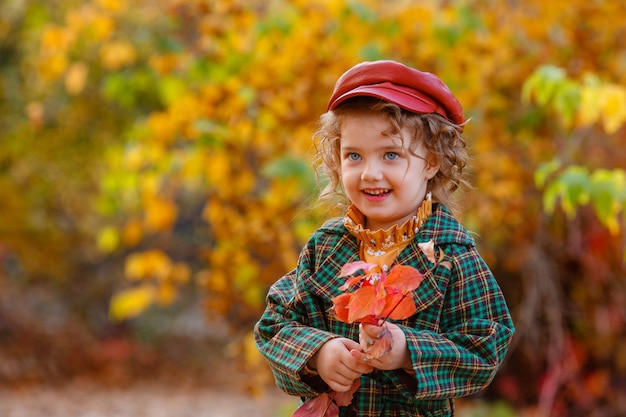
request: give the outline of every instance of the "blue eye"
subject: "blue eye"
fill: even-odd
[[[390,160],[394,160],[399,158],[400,156],[398,153],[394,152],[386,152],[385,155],[385,159]]]
[[[354,161],[359,160],[361,159],[360,155],[352,152],[347,154],[347,159]]]

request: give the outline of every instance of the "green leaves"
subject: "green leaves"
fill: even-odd
[[[561,121],[566,128],[572,127],[574,120],[581,98],[580,86],[576,83],[568,78],[564,69],[550,65],[546,65],[538,68],[525,82],[522,88],[522,100],[529,103],[533,97],[538,105],[552,110],[561,117]]]
[[[544,209],[549,213],[553,213],[559,202],[569,219],[574,217],[578,208],[587,204],[591,204],[598,219],[614,234],[619,233],[619,224],[618,217],[620,213],[626,210],[626,171],[619,169],[610,170],[600,169],[592,173],[585,167],[574,165],[567,167],[557,174],[558,162],[554,161],[541,165],[535,175],[535,181],[538,187],[545,185],[543,200]],[[548,179],[551,175],[555,178]]]
[[[609,134],[615,133],[626,121],[626,90],[623,86],[601,81],[595,74],[585,73],[580,81],[569,78],[563,68],[550,65],[546,65],[538,68],[524,83],[522,89],[522,101],[528,103],[534,99],[537,105],[557,115],[566,129],[588,126],[600,121],[603,128]]]
[[[597,215],[601,222],[606,225],[613,234],[617,234],[619,231],[618,214],[626,212],[626,171],[617,169],[613,170],[599,170],[594,173],[591,178],[591,201]]]
[[[615,133],[626,121],[626,89],[621,86],[603,82],[593,74],[585,74],[580,82],[568,78],[565,69],[547,65],[538,68],[525,82],[522,89],[522,101],[529,102],[534,99],[537,105],[559,116],[563,126],[573,133],[566,138],[560,158],[569,158],[571,154],[578,151],[580,146],[580,138],[576,135],[576,130],[600,122],[606,133]],[[535,185],[539,188],[543,188],[543,204],[545,211],[552,214],[559,202],[568,218],[574,218],[579,207],[591,204],[598,219],[613,234],[617,234],[620,228],[618,218],[625,209],[626,201],[626,175],[623,169],[599,169],[592,173],[583,165],[565,164],[557,157],[551,161],[540,165],[534,175]]]
[[[577,206],[587,204],[589,200],[589,187],[590,189],[589,175],[587,169],[583,167],[571,166],[561,173],[557,179],[549,184],[544,194],[544,206],[547,212],[553,212],[556,203],[556,199],[560,197],[562,206],[566,214],[571,218],[574,216]]]

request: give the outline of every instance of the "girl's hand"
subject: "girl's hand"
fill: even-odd
[[[371,372],[374,369],[370,365],[352,356],[350,352],[353,350],[359,350],[361,346],[356,342],[346,338],[334,338],[324,344],[309,362],[309,367],[316,369],[320,376],[328,385],[333,390],[337,392],[345,392],[351,389],[354,380],[358,378],[363,374]]]
[[[383,370],[393,370],[402,368],[407,369],[411,369],[412,365],[407,345],[406,336],[400,327],[393,323],[385,322],[380,326],[369,324],[360,324],[360,352],[352,352],[353,356],[363,362],[369,364],[375,368]],[[392,339],[391,349],[388,353],[377,359],[367,359],[366,354],[362,352],[365,351],[377,340],[378,340],[385,331],[390,332]]]

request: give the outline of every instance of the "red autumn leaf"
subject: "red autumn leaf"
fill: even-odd
[[[380,286],[366,286],[361,288],[353,293],[348,306],[348,323],[351,323],[359,321],[368,316],[380,317],[385,305],[385,291],[379,291],[383,288],[377,288]]]
[[[358,378],[354,380],[350,390],[340,393],[333,391],[329,393],[323,393],[306,401],[302,404],[292,413],[291,417],[337,417],[339,414],[339,410],[338,406],[348,406],[352,401],[353,395],[360,386],[360,379]]]
[[[338,417],[339,415],[339,407],[333,402],[332,401],[323,417]]]
[[[338,415],[338,408],[335,404],[336,414],[329,414],[332,404],[332,397],[327,393],[323,393],[308,400],[303,403],[292,413],[291,417],[334,417]]]
[[[375,323],[381,318],[403,319],[408,317],[414,313],[416,308],[411,297],[404,297],[404,295],[416,289],[421,283],[423,276],[419,271],[412,267],[397,264],[388,275],[382,274],[375,274],[363,277],[355,277],[348,280],[341,288],[346,289],[362,279],[368,280],[375,276],[376,280],[370,285],[363,285],[352,293],[343,294],[333,299],[335,316],[340,320],[348,323],[359,322]],[[346,266],[342,271],[353,272],[364,268],[369,270],[372,265],[364,262],[354,262]]]
[[[333,305],[333,311],[337,319],[343,322],[348,322],[349,312],[348,307],[352,294],[350,293],[344,293],[332,299]]]
[[[384,318],[388,318],[398,320],[406,319],[415,313],[416,309],[412,296],[395,293],[387,296],[386,303],[381,315]]]
[[[366,275],[369,271],[378,266],[375,264],[369,263],[362,261],[358,261],[346,264],[342,268],[339,277],[349,276],[360,270],[364,270],[363,271]]]
[[[343,291],[344,291],[348,289],[358,283],[364,279],[364,276],[355,276],[347,279],[343,285],[338,288]]]
[[[402,293],[406,293],[415,290],[420,284],[423,278],[423,274],[413,267],[402,265],[396,265],[387,276],[384,285],[389,288],[392,288]]]
[[[391,332],[385,329],[374,342],[373,344],[368,347],[365,351],[367,358],[371,360],[380,358],[387,354],[392,348],[392,344],[393,340]]]
[[[354,380],[350,390],[340,393],[335,393],[334,398],[335,403],[339,406],[345,406],[349,405],[352,401],[353,396],[356,391],[360,386],[360,377]]]
[[[349,263],[343,266],[340,272],[340,277],[348,276],[353,274],[360,270],[361,270],[366,274],[378,265],[374,264],[368,263],[361,261]],[[338,288],[343,291],[344,291],[350,288],[356,284],[363,280],[364,276],[356,276],[348,278],[344,284]]]
[[[358,322],[367,324],[378,325],[380,324],[380,318],[377,316],[371,315],[363,317],[364,318],[359,319]]]

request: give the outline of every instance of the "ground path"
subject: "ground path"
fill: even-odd
[[[125,387],[109,387],[88,382],[67,384],[59,387],[43,386],[33,386],[16,389],[0,389],[0,417],[7,417],[289,417],[298,401],[274,390],[268,392],[260,398],[254,398],[241,390],[234,389],[204,388],[205,387],[166,384],[161,382],[141,382]]]

